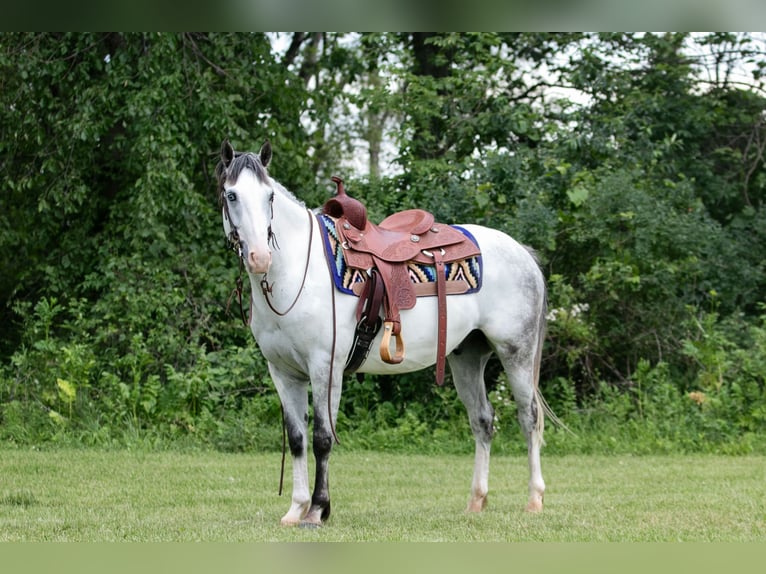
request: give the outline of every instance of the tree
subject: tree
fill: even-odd
[[[543,383],[569,386],[581,402],[606,384],[624,388],[662,361],[682,387],[695,378],[707,348],[694,355],[688,343],[704,310],[715,310],[715,325],[749,321],[738,343],[759,340],[760,303],[766,298],[766,192],[763,73],[766,63],[763,37],[751,34],[295,33],[276,51],[265,34],[3,34],[0,39],[0,196],[0,429],[20,401],[49,424],[44,408],[76,414],[106,403],[167,423],[170,428],[213,420],[209,412],[246,393],[225,377],[221,362],[232,361],[258,399],[267,373],[256,352],[237,353],[251,344],[248,334],[225,311],[233,277],[232,255],[221,248],[220,214],[212,174],[222,138],[229,138],[238,150],[258,149],[266,137],[274,144],[273,174],[311,207],[329,196],[329,175],[344,175],[349,192],[364,200],[373,220],[409,207],[426,208],[445,222],[477,222],[503,230],[536,249],[550,283],[550,325]],[[405,411],[431,413],[450,398],[447,390],[433,390],[428,373],[348,388],[348,410],[387,403],[394,421]],[[255,405],[237,406],[278,417],[278,406],[265,399]],[[393,150],[394,167],[379,164],[382,150]],[[349,165],[368,165],[368,173],[355,172]]]
[[[2,186],[5,190],[0,211],[0,252],[2,260],[0,353],[18,365],[14,380],[23,381],[27,392],[44,404],[72,344],[77,356],[98,357],[75,384],[100,389],[114,379],[140,388],[165,379],[168,368],[188,369],[200,360],[199,348],[212,351],[249,342],[246,334],[227,318],[225,304],[232,281],[230,256],[222,247],[222,235],[212,173],[222,138],[229,137],[241,149],[253,149],[267,135],[297,155],[306,154],[299,120],[306,93],[273,57],[265,35],[169,34],[5,34],[0,37],[0,106]],[[314,180],[283,156],[274,160],[282,180],[296,185]],[[46,345],[40,346],[40,325],[44,325]]]

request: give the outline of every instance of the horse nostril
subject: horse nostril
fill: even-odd
[[[254,273],[266,273],[270,267],[271,259],[271,251],[265,251],[259,252],[255,251],[250,251],[248,254],[248,259],[247,261],[249,269]]]

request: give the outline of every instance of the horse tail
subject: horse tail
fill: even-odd
[[[533,374],[534,380],[534,392],[537,404],[535,427],[535,431],[542,438],[546,413],[553,420],[555,416],[540,391],[539,386],[542,352],[547,330],[547,286],[543,280],[543,300],[540,309],[538,319],[537,333],[538,337],[534,361],[534,370]]]
[[[538,319],[537,345],[534,362],[534,395],[537,404],[535,426],[535,432],[542,438],[546,416],[557,426],[564,429],[574,436],[576,436],[555,414],[543,396],[539,388],[542,352],[547,332],[547,316],[548,298],[547,287],[543,279],[542,305],[540,307]],[[535,252],[528,248],[531,254],[539,264],[539,261]]]

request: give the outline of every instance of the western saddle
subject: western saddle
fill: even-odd
[[[383,308],[382,324],[384,331],[379,354],[386,363],[398,364],[404,360],[405,347],[401,332],[400,310],[413,309],[419,294],[434,294],[432,289],[418,290],[409,277],[408,264],[414,262],[435,267],[437,304],[438,310],[437,331],[436,381],[440,386],[444,380],[447,325],[446,295],[448,291],[444,264],[480,255],[480,250],[470,238],[453,227],[435,222],[432,213],[418,209],[407,210],[388,216],[378,226],[367,219],[367,210],[361,202],[347,195],[341,178],[331,177],[337,188],[336,196],[324,203],[323,212],[336,220],[336,230],[346,263],[350,267],[367,272],[369,278],[363,284],[357,309],[357,326],[354,344],[346,365],[346,373],[355,372],[366,359],[371,343],[381,326],[380,309]],[[395,340],[395,353],[391,352],[391,337]]]

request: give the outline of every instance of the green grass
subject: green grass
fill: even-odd
[[[315,530],[279,527],[279,519],[289,506],[289,464],[284,496],[277,496],[280,454],[244,454],[110,451],[67,449],[56,450],[0,449],[0,541],[556,541],[762,541],[766,539],[766,456],[549,456],[542,459],[547,486],[545,511],[538,515],[525,514],[527,470],[524,457],[497,456],[492,459],[488,508],[480,515],[465,515],[472,468],[472,456],[383,454],[374,452],[347,452],[337,448],[331,466],[333,515],[325,527]]]

